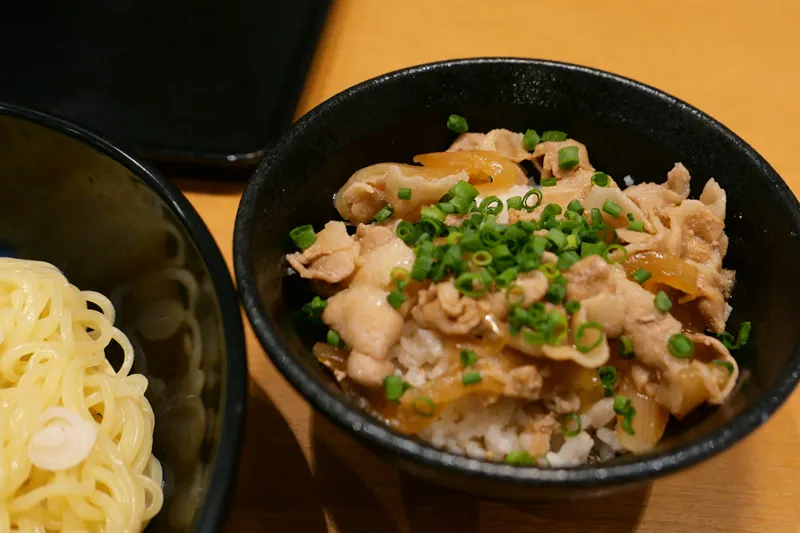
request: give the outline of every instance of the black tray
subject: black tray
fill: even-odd
[[[9,2],[0,9],[0,100],[62,115],[138,152],[142,156],[161,162],[241,166],[256,163],[266,145],[291,122],[313,52],[329,5],[329,0],[114,0],[73,2],[53,0],[44,2]]]

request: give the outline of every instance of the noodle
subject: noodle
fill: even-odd
[[[127,336],[113,326],[115,315],[113,304],[100,293],[77,290],[52,264],[0,257],[0,531],[23,532],[79,531],[113,533],[138,533],[161,508],[163,501],[161,464],[152,454],[155,415],[145,395],[148,380],[142,375],[130,375],[135,353]],[[124,356],[119,371],[115,371],[104,355],[111,341],[121,346]]]

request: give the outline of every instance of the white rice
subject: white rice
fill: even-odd
[[[623,182],[626,187],[630,187],[630,186],[634,185],[634,181],[632,177],[630,175],[626,175],[623,179]]]

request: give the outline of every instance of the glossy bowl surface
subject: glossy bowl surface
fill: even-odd
[[[221,253],[197,213],[174,185],[104,139],[62,119],[0,102],[0,181],[5,202],[0,210],[0,246],[4,255],[52,262],[80,289],[100,291],[111,299],[117,312],[115,325],[127,334],[137,351],[133,371],[149,378],[147,395],[155,411],[154,455],[162,462],[165,474],[165,506],[147,528],[148,532],[183,532],[212,533],[220,530],[237,469],[244,419],[247,371],[242,328],[237,296]],[[139,319],[145,309],[166,299],[181,303],[186,316],[171,333],[147,334]],[[107,355],[114,365],[116,354],[108,349]]]
[[[452,61],[418,66],[380,76],[338,94],[301,118],[270,152],[256,172],[241,201],[235,229],[235,264],[237,281],[250,322],[267,353],[287,379],[311,403],[355,437],[415,473],[446,485],[496,497],[578,497],[644,481],[694,464],[729,447],[765,421],[794,389],[800,370],[800,305],[800,280],[795,271],[800,252],[800,212],[794,195],[767,162],[739,137],[704,113],[662,92],[629,79],[580,66],[537,60],[491,58]],[[724,265],[738,271],[729,329],[748,319],[754,327],[750,343],[736,355],[744,371],[741,385],[724,408],[699,411],[681,423],[671,424],[666,437],[652,453],[642,456],[629,456],[607,464],[570,469],[517,468],[455,456],[399,434],[363,413],[341,393],[331,375],[315,361],[309,349],[316,338],[295,318],[298,307],[312,295],[297,276],[286,276],[285,252],[293,249],[286,235],[295,226],[310,223],[319,229],[326,221],[339,218],[332,205],[332,196],[355,170],[374,163],[389,161],[410,163],[415,154],[444,150],[455,137],[444,125],[451,112],[467,117],[471,131],[484,132],[500,126],[514,131],[560,129],[587,145],[592,165],[618,178],[629,175],[637,182],[663,181],[675,162],[681,161],[693,172],[692,195],[696,198],[708,178],[715,177],[728,193],[727,229],[731,244]]]

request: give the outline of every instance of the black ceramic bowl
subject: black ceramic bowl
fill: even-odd
[[[762,424],[794,389],[800,370],[800,305],[800,281],[794,264],[800,255],[800,212],[794,195],[767,162],[741,139],[710,117],[671,96],[625,78],[587,68],[551,62],[517,59],[472,59],[419,66],[384,75],[337,94],[299,120],[266,157],[243,195],[235,227],[235,271],[246,311],[265,350],[287,379],[314,405],[352,435],[396,461],[410,471],[451,486],[496,497],[560,497],[602,493],[610,488],[642,481],[692,465],[727,448]],[[650,455],[625,457],[612,463],[565,470],[515,468],[449,454],[395,432],[360,411],[338,389],[331,375],[315,361],[308,347],[313,343],[291,318],[308,294],[287,276],[283,254],[292,249],[286,234],[295,226],[310,223],[319,228],[326,221],[339,218],[331,203],[332,195],[356,169],[383,161],[410,162],[414,154],[444,150],[455,137],[444,125],[451,112],[466,116],[472,132],[504,127],[515,131],[560,129],[587,145],[593,165],[617,177],[631,175],[635,181],[662,181],[675,162],[680,160],[692,171],[695,198],[708,178],[715,177],[728,192],[727,232],[731,243],[725,265],[738,271],[730,325],[749,319],[755,327],[749,345],[737,354],[745,376],[740,387],[724,408],[699,413],[682,424],[673,425],[664,441]]]
[[[128,335],[137,351],[133,371],[147,376],[150,381],[147,393],[156,414],[154,453],[165,469],[165,506],[148,527],[149,532],[181,532],[214,533],[221,528],[228,495],[234,483],[242,435],[247,373],[242,326],[237,298],[226,265],[211,235],[191,205],[174,186],[110,143],[62,119],[0,103],[0,180],[4,200],[0,215],[0,246],[4,255],[47,261],[59,267],[72,283],[83,289],[99,291],[110,297],[117,311],[116,325]],[[186,320],[154,335],[139,323],[142,310],[165,299],[181,303],[188,311]],[[106,352],[113,365],[116,354]]]

